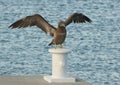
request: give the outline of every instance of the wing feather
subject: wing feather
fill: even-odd
[[[69,17],[68,18],[65,22],[65,24],[66,26],[73,22],[76,23],[81,23],[92,22],[92,20],[86,16],[81,13],[75,13],[73,14]]]
[[[54,32],[56,29],[56,28],[47,22],[41,15],[37,14],[30,16],[28,16],[17,21],[10,25],[9,28],[11,27],[12,29],[15,28],[24,28],[30,26],[31,27],[32,26],[36,26],[42,30],[46,33],[50,32],[48,33],[52,34],[50,35],[53,36]]]

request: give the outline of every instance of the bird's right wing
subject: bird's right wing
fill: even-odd
[[[74,13],[66,19],[65,24],[66,26],[73,22],[75,23],[79,23],[92,22],[92,20],[83,14],[81,13]]]
[[[54,32],[56,29],[56,28],[47,22],[41,15],[37,14],[30,16],[28,16],[19,20],[15,22],[8,27],[11,27],[12,29],[15,28],[24,28],[30,26],[37,26],[38,27],[46,33],[50,33],[51,36],[53,36]]]

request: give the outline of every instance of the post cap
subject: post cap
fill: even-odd
[[[70,49],[64,48],[53,48],[48,50],[50,51],[48,52],[53,53],[66,53],[70,52]]]

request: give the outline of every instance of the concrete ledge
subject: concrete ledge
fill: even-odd
[[[73,83],[68,82],[70,83],[49,83],[43,79],[43,76],[0,76],[0,85],[91,85],[89,83],[81,80],[77,80],[77,82]]]

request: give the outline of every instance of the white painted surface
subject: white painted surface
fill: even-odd
[[[46,76],[43,78],[49,82],[75,82],[75,78],[72,78],[68,76],[66,72],[67,62],[67,54],[71,51],[69,49],[63,48],[59,48],[55,49],[56,48],[52,49],[49,49],[49,51],[52,55],[52,75],[50,76]]]

